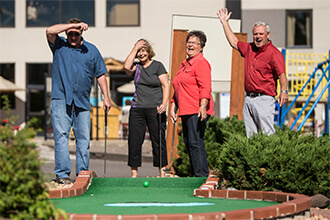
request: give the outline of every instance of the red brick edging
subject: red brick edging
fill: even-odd
[[[81,171],[78,176],[72,187],[68,188],[52,190],[50,190],[49,195],[49,196],[51,199],[56,198],[61,198],[77,196],[84,194],[87,190],[90,184],[91,180],[95,177],[97,177],[96,173],[93,171]]]
[[[310,209],[312,204],[311,198],[305,195],[279,192],[259,191],[244,191],[216,190],[220,179],[210,175],[204,184],[198,189],[194,189],[194,196],[200,197],[232,199],[253,200],[275,201],[281,203],[281,204],[259,208],[219,212],[205,213],[181,214],[157,214],[135,215],[108,215],[86,214],[67,214],[70,220],[80,220],[84,219],[103,220],[112,220],[116,219],[120,220],[129,219],[148,219],[152,220],[173,219],[183,220],[204,219],[238,220],[242,219],[247,219],[251,220],[256,219],[264,219],[281,217],[293,215]],[[51,190],[49,194],[51,198],[61,198],[81,195],[86,192],[92,179],[97,176],[94,171],[82,171],[71,188],[56,190]],[[61,215],[58,219],[63,219]]]
[[[228,220],[231,219],[235,220],[242,219],[260,219],[275,218],[287,216],[306,211],[310,209],[312,205],[312,201],[310,197],[300,194],[278,192],[262,191],[243,191],[239,190],[235,191],[225,190],[216,190],[217,184],[219,183],[219,179],[210,175],[205,183],[198,189],[194,189],[194,196],[200,197],[213,198],[235,199],[248,200],[272,201],[281,203],[281,204],[259,208],[220,212],[218,213],[208,213],[212,219],[224,219]]]

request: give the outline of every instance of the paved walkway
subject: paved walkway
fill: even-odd
[[[105,142],[104,140],[98,141],[92,140],[90,146],[90,164],[89,169],[94,171],[99,177],[130,177],[130,169],[127,164],[128,151],[127,140],[107,140],[106,147],[106,161],[104,161],[104,150]],[[40,156],[44,162],[41,168],[46,176],[46,180],[49,181],[55,178],[54,171],[55,162],[54,159],[54,140],[50,139],[46,140],[42,137],[37,137],[33,140],[38,146]],[[150,140],[145,140],[142,150],[142,166],[139,170],[139,177],[155,177],[159,175],[158,168],[153,167],[152,162],[152,149]],[[75,174],[75,140],[70,140],[69,145],[71,164],[71,172],[70,179],[76,179]],[[104,164],[107,167],[104,169]]]
[[[128,151],[128,147],[127,140],[106,140],[108,141],[102,140],[91,140],[90,143],[90,157],[94,159],[103,159],[104,157],[105,149],[105,145],[106,147],[107,158],[111,160],[127,160]],[[142,149],[142,160],[146,162],[152,162],[152,152],[151,141],[149,140],[145,140]],[[41,144],[49,147],[54,148],[54,140],[52,139],[42,140]],[[75,144],[75,140],[70,140],[69,143],[69,150],[71,154],[75,154],[76,147]]]

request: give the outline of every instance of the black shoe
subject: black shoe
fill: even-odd
[[[73,183],[70,178],[61,178],[54,180],[59,184],[64,184],[68,185]]]

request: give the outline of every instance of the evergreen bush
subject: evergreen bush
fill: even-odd
[[[292,193],[299,193],[311,196],[320,193],[330,198],[330,179],[329,172],[330,162],[329,158],[330,146],[329,137],[324,136],[317,138],[313,135],[301,135],[301,132],[292,131],[286,126],[282,129],[277,129],[276,133],[270,136],[259,134],[253,136],[249,139],[236,134],[233,134],[223,146],[218,160],[219,164],[219,170],[218,174],[226,180],[226,185],[242,190],[279,190]]]
[[[55,207],[52,202],[48,200],[49,196],[47,189],[43,182],[43,174],[40,169],[41,163],[35,143],[28,141],[36,135],[35,130],[27,125],[27,127],[18,131],[15,136],[13,129],[13,117],[9,116],[8,124],[0,127],[0,154],[1,158],[0,163],[1,170],[0,171],[0,216],[5,218],[16,219],[48,219],[53,218],[57,219],[58,214],[60,213],[64,216],[65,212]],[[10,111],[8,99],[5,99],[6,101],[4,109]]]
[[[207,123],[207,127],[205,133],[204,142],[208,156],[208,161],[210,169],[214,170],[218,170],[219,165],[218,160],[220,154],[220,150],[223,143],[234,133],[245,135],[245,127],[243,121],[239,120],[237,115],[234,115],[232,118],[228,117],[223,120],[219,120],[218,118],[211,116]],[[177,175],[182,176],[193,176],[190,160],[187,149],[183,140],[183,135],[181,132],[179,135],[179,142],[177,146],[179,158],[174,158],[174,168]]]
[[[242,190],[280,190],[286,192],[299,193],[311,196],[319,193],[330,197],[330,177],[329,173],[330,161],[330,144],[329,137],[325,136],[317,138],[312,135],[302,135],[301,132],[291,131],[288,127],[284,126],[282,130],[276,127],[276,133],[270,136],[259,134],[254,135],[250,138],[246,137],[245,132],[244,123],[235,116],[224,120],[211,117],[208,123],[205,135],[205,144],[208,156],[209,167],[220,177],[225,180],[225,185]],[[174,165],[178,175],[192,176],[189,157],[185,146],[181,136],[178,147],[178,154],[180,158],[176,159]]]
[[[193,172],[191,166],[190,157],[189,159],[188,151],[185,145],[183,137],[183,136],[182,132],[178,137],[178,140],[179,142],[177,146],[178,154],[179,157],[173,159],[173,164],[175,171],[176,175],[183,177],[191,177],[193,176]]]

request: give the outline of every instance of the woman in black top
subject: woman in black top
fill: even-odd
[[[141,161],[142,145],[144,141],[146,126],[148,127],[153,150],[153,167],[159,167],[160,176],[163,177],[165,175],[163,170],[167,163],[166,141],[165,137],[166,123],[166,111],[169,94],[169,87],[167,71],[161,62],[152,59],[155,55],[155,54],[149,42],[143,39],[139,39],[135,44],[132,50],[125,61],[124,68],[127,75],[134,76],[135,91],[131,106],[129,118],[129,128],[128,143],[129,149],[128,164],[131,168],[131,177],[137,177],[138,169],[141,165]],[[161,141],[162,157],[160,161],[159,142],[159,127],[160,129],[159,120],[160,115],[161,117]],[[135,57],[139,60],[138,64],[134,65],[134,61]]]

